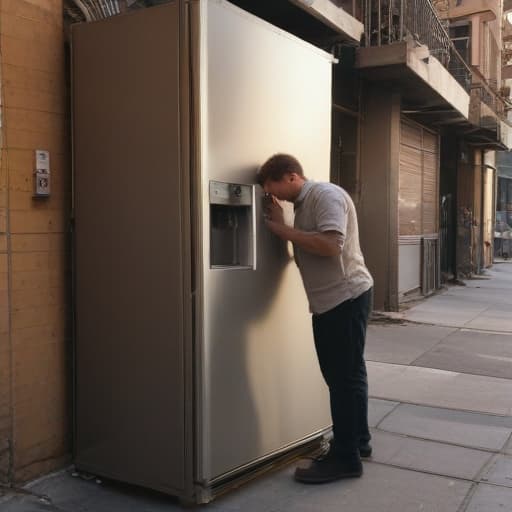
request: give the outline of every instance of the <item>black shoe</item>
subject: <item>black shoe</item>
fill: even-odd
[[[362,444],[364,445],[359,446],[359,451],[360,457],[365,458],[371,457],[372,453],[372,446],[368,443]]]
[[[310,466],[306,468],[297,468],[294,476],[297,481],[308,484],[318,484],[330,482],[344,478],[350,478],[361,477],[363,470],[362,465],[359,458],[344,459],[340,458],[331,451],[325,455],[313,460]]]

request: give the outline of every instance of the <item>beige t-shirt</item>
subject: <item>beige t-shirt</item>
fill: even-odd
[[[310,253],[294,245],[294,255],[301,274],[312,314],[323,313],[350,299],[356,298],[373,286],[373,279],[365,265],[359,242],[358,225],[355,207],[347,192],[334,184],[306,181],[295,203],[295,213],[294,228],[310,232],[336,231],[344,237],[344,243],[340,256],[321,256]]]

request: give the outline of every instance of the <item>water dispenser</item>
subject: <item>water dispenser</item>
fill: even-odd
[[[217,269],[255,269],[255,244],[254,185],[248,185],[210,181],[209,193],[210,205],[210,267]]]

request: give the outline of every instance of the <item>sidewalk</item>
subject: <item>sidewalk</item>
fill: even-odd
[[[467,281],[465,286],[453,286],[400,313],[389,315],[369,326],[367,355],[370,389],[370,421],[373,435],[374,457],[364,464],[363,478],[318,486],[304,486],[293,481],[294,464],[267,474],[219,498],[203,508],[208,511],[231,512],[498,512],[512,512],[512,261],[497,264],[482,277]],[[0,500],[0,512],[37,512],[41,511],[80,512],[172,512],[184,510],[174,499],[128,486],[72,478],[70,471],[63,471],[28,485],[18,493],[11,493]]]

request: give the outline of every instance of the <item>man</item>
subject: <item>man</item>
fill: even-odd
[[[329,452],[314,460],[308,468],[296,468],[295,479],[304,483],[321,483],[349,477],[359,477],[362,473],[361,457],[371,456],[370,436],[367,417],[368,395],[366,367],[363,354],[368,316],[370,312],[373,280],[365,264],[360,247],[356,211],[350,196],[341,188],[333,184],[308,181],[299,162],[292,155],[276,154],[263,164],[258,173],[258,181],[269,198],[264,211],[266,225],[277,237],[293,243],[295,259],[300,271],[312,314],[314,340],[321,371],[329,389],[333,431]],[[295,211],[294,228],[285,224],[282,209],[277,200],[293,202]]]

